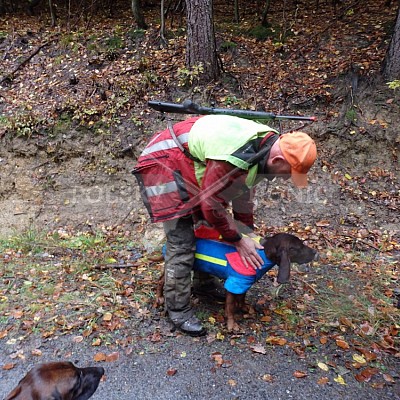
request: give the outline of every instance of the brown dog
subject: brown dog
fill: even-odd
[[[212,265],[197,258],[195,260],[194,269],[213,274],[225,281],[225,287],[227,291],[225,305],[225,315],[228,331],[235,331],[239,330],[239,326],[235,321],[235,312],[240,309],[246,312],[250,309],[245,304],[246,291],[250,288],[251,284],[258,280],[269,270],[275,265],[279,266],[277,280],[280,285],[288,282],[290,278],[290,267],[293,262],[300,264],[311,262],[318,257],[317,252],[304,244],[302,240],[293,235],[285,233],[279,233],[271,237],[262,239],[260,242],[264,249],[259,251],[260,256],[264,259],[264,265],[261,270],[254,271],[250,268],[238,272],[238,268],[232,268],[226,256],[230,252],[235,251],[232,245],[201,239],[197,240],[196,248],[196,252],[200,251],[204,255],[207,251],[207,247],[213,247],[213,252],[212,257],[215,257],[215,252],[220,253],[218,257],[220,260],[225,259],[227,265]],[[161,306],[164,302],[163,294],[164,280],[164,274],[161,275],[157,288],[155,306]],[[215,250],[219,245],[220,249]],[[241,278],[244,282],[242,285]]]
[[[8,394],[5,400],[87,400],[94,394],[104,373],[104,369],[100,367],[79,368],[75,366],[70,362],[52,362],[38,365],[31,369],[12,392]]]

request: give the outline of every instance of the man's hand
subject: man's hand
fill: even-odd
[[[263,265],[263,261],[259,254],[258,255],[257,249],[264,249],[261,245],[249,237],[243,237],[240,241],[234,243],[235,246],[243,262],[246,267],[251,267],[255,269],[261,269],[262,265]]]

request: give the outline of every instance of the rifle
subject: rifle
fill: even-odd
[[[271,119],[284,120],[302,120],[315,122],[318,119],[314,116],[296,116],[278,115],[268,112],[235,109],[231,109],[208,107],[201,106],[195,103],[192,100],[188,99],[180,104],[157,101],[148,101],[148,105],[155,110],[160,112],[184,114],[214,115],[225,115],[234,116],[246,119],[257,120],[267,120]]]

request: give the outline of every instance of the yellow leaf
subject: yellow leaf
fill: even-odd
[[[220,341],[224,340],[225,337],[224,336],[222,333],[218,332],[216,336],[217,340],[222,340]]]
[[[334,378],[334,381],[342,385],[347,385],[344,380],[342,376],[340,375],[339,374],[337,378]]]
[[[361,355],[355,354],[353,354],[353,360],[360,364],[364,364],[366,363],[366,359]]]
[[[318,362],[318,364],[317,364],[319,368],[325,371],[329,371],[329,369],[328,365],[324,364],[326,363]]]
[[[344,175],[347,180],[351,180],[352,179],[351,175],[350,175],[347,173]]]
[[[103,320],[106,321],[111,321],[112,317],[112,313],[108,312],[106,312],[103,317]]]
[[[208,319],[208,320],[213,326],[215,324],[216,320],[214,317],[210,316]]]

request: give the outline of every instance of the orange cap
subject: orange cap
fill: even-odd
[[[308,183],[307,180],[307,173],[315,161],[317,156],[317,152],[315,142],[306,133],[300,132],[290,132],[292,133],[283,134],[280,138],[279,142],[280,148],[285,158],[291,166],[291,177],[294,184],[298,187],[306,187]]]

